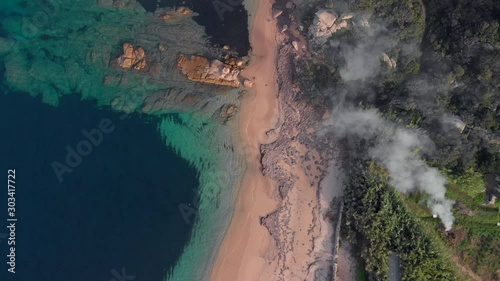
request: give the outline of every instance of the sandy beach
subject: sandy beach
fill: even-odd
[[[292,281],[314,280],[319,276],[329,277],[332,273],[332,227],[330,226],[329,205],[319,190],[320,182],[325,176],[328,156],[328,144],[318,144],[313,127],[320,121],[324,113],[294,100],[293,96],[300,90],[293,80],[291,58],[302,53],[297,51],[291,44],[281,44],[287,41],[289,34],[277,31],[277,20],[272,18],[272,4],[267,0],[244,3],[250,15],[250,42],[252,47],[251,62],[243,73],[244,77],[255,82],[254,88],[250,88],[241,105],[239,128],[240,139],[247,162],[247,169],[240,187],[230,227],[225,236],[216,258],[210,279],[212,281]]]
[[[247,95],[242,102],[239,127],[242,146],[247,162],[247,169],[242,181],[234,211],[231,225],[219,250],[213,269],[210,280],[214,281],[243,280],[270,280],[264,275],[266,264],[266,255],[273,241],[267,229],[259,223],[261,217],[265,216],[276,208],[275,194],[276,192],[272,181],[262,175],[261,170],[259,145],[271,141],[266,135],[266,132],[275,126],[274,116],[277,112],[277,95],[278,91],[276,71],[276,24],[270,17],[271,3],[267,0],[260,0],[253,3],[245,3],[253,19],[249,20],[251,24],[250,33],[250,40],[252,48],[250,65],[243,71],[243,76],[255,82],[254,87],[250,89]]]

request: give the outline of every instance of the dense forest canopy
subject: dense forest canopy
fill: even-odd
[[[425,129],[436,145],[436,153],[428,159],[436,166],[445,167],[459,174],[475,163],[483,173],[500,170],[498,147],[500,136],[497,131],[500,127],[500,30],[499,26],[500,14],[500,2],[489,0],[474,1],[470,0],[434,0],[378,1],[357,0],[348,2],[351,10],[369,13],[372,26],[381,26],[384,31],[377,33],[378,37],[383,36],[388,45],[384,50],[397,61],[397,67],[393,69],[387,68],[364,80],[362,89],[356,88],[358,94],[347,96],[355,104],[363,103],[367,106],[374,106],[387,115],[406,125]],[[368,43],[373,47],[366,35],[355,28],[352,33],[340,35],[352,45],[357,46]],[[342,52],[338,52],[336,62],[338,69],[343,67]],[[337,88],[350,87],[339,78]],[[457,130],[456,125],[463,123],[467,126],[464,131]]]
[[[404,269],[403,280],[461,280],[461,276],[446,260],[448,255],[455,255],[483,280],[500,280],[500,266],[491,262],[500,254],[500,236],[493,223],[496,210],[484,206],[483,177],[490,173],[500,173],[500,2],[495,0],[333,0],[325,4],[341,15],[353,14],[352,25],[335,33],[327,44],[311,46],[315,61],[299,63],[298,68],[304,76],[312,74],[311,79],[302,79],[303,88],[312,89],[316,95],[304,94],[302,98],[313,104],[329,103],[341,115],[348,107],[365,113],[375,111],[397,127],[415,131],[417,135],[426,135],[432,142],[417,142],[422,148],[414,150],[429,170],[436,168],[446,177],[446,194],[454,200],[452,210],[456,220],[453,230],[447,231],[433,219],[423,202],[430,200],[418,192],[410,192],[403,198],[398,197],[389,187],[395,181],[379,175],[388,172],[378,168],[369,157],[380,141],[380,136],[368,133],[342,136],[337,127],[333,132],[343,145],[343,159],[348,175],[345,199],[347,230],[349,237],[361,244],[362,254],[371,280],[386,280],[388,254],[393,251],[399,253]],[[305,24],[311,24],[314,11],[304,17]],[[348,124],[351,132],[362,118]],[[372,123],[376,117],[373,113],[371,118],[364,118]],[[364,129],[374,125],[366,122]],[[437,245],[452,246],[445,249]]]

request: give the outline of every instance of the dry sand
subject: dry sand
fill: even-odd
[[[244,71],[242,75],[256,83],[242,102],[239,127],[242,146],[247,160],[247,169],[242,181],[234,211],[231,224],[221,245],[209,280],[216,281],[223,281],[270,280],[266,275],[266,256],[269,252],[269,248],[274,243],[267,229],[260,224],[260,218],[268,214],[276,208],[276,190],[271,180],[263,176],[261,172],[259,145],[271,141],[266,135],[266,132],[274,127],[278,109],[277,100],[278,88],[277,84],[276,61],[277,46],[276,37],[276,23],[270,17],[271,3],[267,0],[259,0],[252,3],[245,3],[251,15],[250,41],[252,46],[251,63]]]
[[[252,48],[251,63],[241,74],[255,83],[243,100],[240,110],[238,129],[243,152],[247,160],[247,167],[236,201],[232,221],[219,250],[210,277],[210,281],[292,281],[315,280],[317,274],[325,275],[332,268],[331,239],[331,222],[326,213],[327,202],[319,203],[324,200],[330,201],[334,193],[329,195],[318,192],[319,183],[326,167],[315,159],[325,158],[317,150],[290,136],[299,134],[301,129],[307,131],[309,141],[313,138],[314,130],[306,127],[299,105],[283,104],[283,94],[278,102],[278,93],[282,90],[285,95],[291,94],[292,82],[288,82],[287,87],[278,90],[277,56],[279,40],[275,18],[271,17],[272,6],[270,0],[247,0],[245,5],[250,15],[250,41]],[[273,158],[277,163],[266,163],[273,167],[278,166],[290,179],[292,184],[285,196],[281,197],[275,182],[262,174],[260,144],[273,144]],[[292,118],[294,122],[283,122]],[[282,130],[286,126],[285,138]],[[302,122],[303,126],[299,128],[297,124]],[[340,186],[333,183],[326,186]],[[264,222],[267,226],[261,225],[261,218]],[[288,56],[286,52],[280,58]],[[286,63],[279,65],[286,68]],[[274,128],[273,134],[268,132]]]

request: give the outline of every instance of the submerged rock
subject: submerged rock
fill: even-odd
[[[142,6],[140,5],[138,1],[130,0],[98,0],[97,3],[99,6],[106,7],[110,7],[118,9],[143,10]]]
[[[236,87],[240,87],[240,81],[237,79],[241,69],[238,65],[238,63],[241,67],[241,63],[234,59],[230,60],[229,63],[224,63],[218,60],[214,60],[210,61],[206,58],[201,56],[192,56],[189,58],[181,56],[178,61],[178,66],[183,74],[186,75],[189,80],[206,83]]]
[[[231,119],[238,111],[238,107],[236,105],[232,104],[224,104],[216,111],[212,117],[212,119],[219,122],[224,123]]]
[[[183,17],[194,14],[193,13],[193,11],[188,8],[184,7],[180,7],[177,9],[168,11],[162,15],[162,19],[166,22],[173,22],[178,20]]]
[[[164,52],[167,51],[168,47],[164,44],[163,43],[159,43],[158,45],[158,49],[160,52]]]
[[[14,48],[15,44],[11,39],[0,37],[0,56],[2,56],[8,53]]]
[[[19,28],[23,25],[23,17],[7,17],[2,22],[5,34],[9,34],[9,38],[0,38],[0,54],[4,67],[4,84],[17,91],[41,97],[44,103],[56,106],[64,95],[77,94],[87,100],[93,100],[100,106],[110,106],[116,110],[126,112],[134,111],[139,112],[147,105],[153,107],[149,114],[160,114],[170,112],[188,112],[203,116],[210,116],[224,103],[236,102],[237,98],[229,95],[221,100],[212,97],[229,89],[213,89],[197,91],[198,85],[188,82],[177,69],[178,54],[183,52],[192,54],[213,53],[207,44],[203,26],[198,25],[190,16],[183,16],[182,24],[168,25],[161,19],[162,11],[147,14],[136,0],[112,1],[81,0],[66,2],[63,9],[51,15],[50,20],[44,27],[26,31]],[[169,91],[168,102],[155,104],[150,104],[148,98]],[[39,11],[39,6],[36,2],[28,1],[24,10],[27,18]],[[187,93],[197,97],[197,102],[189,102]],[[125,3],[137,3],[131,7]],[[188,11],[178,10],[182,14]]]

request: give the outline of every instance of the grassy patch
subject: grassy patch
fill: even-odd
[[[480,172],[476,171],[475,164],[467,169],[463,174],[457,175],[452,174],[450,170],[444,170],[444,172],[447,176],[448,182],[453,185],[460,188],[464,192],[470,197],[474,198],[479,195],[484,194],[484,186],[485,188],[484,176]]]
[[[455,200],[454,213],[456,219],[453,229],[449,232],[443,232],[439,219],[434,219],[425,205],[425,198],[420,194],[413,194],[406,196],[401,196],[406,204],[416,215],[421,221],[428,234],[445,255],[450,257],[454,256],[462,265],[477,274],[483,280],[500,280],[500,267],[498,260],[500,253],[500,227],[496,225],[500,220],[500,215],[498,211],[500,205],[498,201],[495,206],[484,206],[484,185],[483,176],[474,169],[470,169],[460,176],[448,176],[447,197]]]
[[[406,206],[400,196],[383,180],[384,174],[375,164],[370,167],[365,167],[371,172],[361,171],[355,171],[344,196],[345,216],[348,235],[352,240],[362,248],[361,255],[365,263],[366,274],[370,279],[381,280],[387,280],[388,274],[388,256],[391,251],[397,253],[401,259],[401,265],[403,269],[402,280],[441,280],[445,281],[456,280],[464,280],[450,260],[444,246],[434,243],[431,234],[423,225],[426,220],[437,226],[436,220],[431,218],[425,208],[413,201],[412,204],[422,216],[422,220],[415,216],[411,209]]]
[[[365,267],[364,269],[364,264],[360,266],[359,266],[357,270],[357,276],[356,280],[359,281],[366,281],[368,280],[366,274]]]

